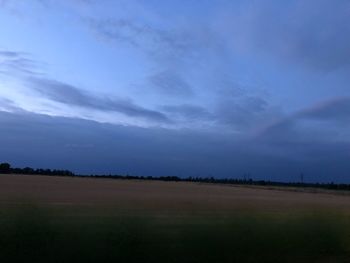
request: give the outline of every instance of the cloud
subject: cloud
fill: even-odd
[[[155,123],[168,124],[172,122],[164,113],[137,105],[131,99],[123,99],[111,96],[102,96],[90,93],[72,85],[46,77],[40,71],[39,62],[31,59],[29,54],[22,52],[4,50],[0,50],[0,73],[5,77],[12,77],[19,86],[23,86],[23,90],[28,90],[29,94],[33,91],[39,94],[38,98],[43,97],[55,102],[61,103],[71,107],[72,106],[109,113],[117,112],[131,118],[140,119],[150,121]],[[9,108],[8,104],[5,108]]]
[[[9,51],[0,50],[0,56],[9,58],[13,58],[21,56],[24,53],[19,52]]]
[[[40,71],[39,70],[39,63],[36,61],[30,58],[29,54],[24,52],[10,51],[4,50],[0,50],[0,73],[8,75],[24,74],[29,75],[41,75]]]
[[[295,62],[300,63],[310,68],[323,71],[327,71],[336,70],[342,68],[349,68],[350,64],[350,4],[348,0],[330,1],[326,0],[314,1],[287,1],[269,0],[264,2],[254,1],[248,1],[239,8],[232,10],[227,14],[227,18],[223,20],[223,27],[228,29],[232,37],[232,43],[250,52],[255,51],[263,51],[277,56],[283,61]]]
[[[17,107],[15,103],[13,101],[6,98],[0,97],[0,111],[12,112],[16,112],[21,111],[21,109]]]
[[[335,121],[339,122],[350,121],[350,97],[336,97],[338,98],[333,98],[323,102],[317,104],[310,108],[304,110],[298,113],[297,112],[297,117],[302,118],[317,120],[326,121]]]
[[[188,104],[183,104],[181,105],[165,105],[160,107],[162,110],[173,116],[178,118],[182,118],[188,120],[212,120],[213,116],[206,108],[200,106]]]
[[[129,100],[115,99],[108,97],[102,97],[96,96],[71,85],[54,80],[39,78],[28,78],[28,84],[41,95],[53,101],[65,104],[71,106],[76,106],[91,109],[102,111],[117,112],[130,117],[141,118],[157,122],[166,123],[170,123],[170,120],[163,113],[141,107]]]
[[[88,27],[98,36],[105,40],[115,43],[124,43],[137,48],[143,51],[154,59],[168,59],[185,60],[189,58],[199,57],[203,50],[207,50],[220,45],[215,33],[208,27],[202,24],[198,25],[187,25],[182,26],[178,25],[174,27],[164,27],[145,22],[140,19],[120,18],[90,18],[83,19]]]
[[[242,131],[257,125],[260,122],[265,121],[274,117],[278,113],[273,112],[275,111],[263,97],[257,96],[252,96],[247,94],[239,97],[233,97],[221,98],[218,102],[215,111],[216,122],[219,124],[222,124],[230,126],[237,130]]]
[[[163,95],[171,96],[188,97],[193,97],[194,93],[192,89],[188,83],[179,75],[174,72],[176,71],[167,70],[165,71],[159,72],[149,77],[149,81],[153,89]]]
[[[292,142],[303,141],[312,141],[316,140],[321,141],[349,141],[350,129],[350,97],[337,97],[318,103],[289,115],[269,124],[257,132],[257,138],[265,140],[266,139],[276,141],[288,141]]]

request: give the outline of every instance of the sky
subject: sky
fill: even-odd
[[[256,180],[298,181],[302,172],[306,182],[350,182],[350,0],[263,0],[188,0],[184,1],[163,0],[0,0],[0,161],[6,161],[15,166],[24,167],[69,169],[81,174],[126,174],[150,176],[187,176],[243,178],[245,173]]]

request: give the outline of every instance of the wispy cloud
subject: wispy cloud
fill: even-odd
[[[39,75],[41,74],[40,70],[39,63],[33,59],[32,59],[28,53],[22,52],[4,50],[0,50],[0,70],[3,74],[12,75],[24,74],[31,75]]]
[[[140,119],[157,123],[169,124],[171,121],[164,113],[137,105],[130,99],[125,98],[121,99],[116,96],[93,94],[73,85],[56,80],[51,78],[42,72],[41,63],[31,58],[31,55],[27,53],[7,50],[0,50],[0,72],[3,76],[12,78],[19,83],[18,85],[23,87],[28,93],[38,98],[42,97],[54,102],[63,104],[69,107],[78,107],[94,111],[98,111],[112,114],[113,112],[118,113],[135,120]],[[5,97],[1,102],[7,109],[11,108],[14,109],[14,106],[7,101]]]
[[[250,94],[239,94],[239,96],[230,96],[222,97],[218,100],[214,109],[214,118],[216,125],[224,126],[228,129],[232,129],[237,132],[244,133],[249,133],[254,130],[256,126],[260,126],[264,123],[268,122],[280,117],[281,113],[280,108],[275,106],[268,101],[266,97],[255,94]]]
[[[257,133],[257,138],[264,140],[268,140],[279,141],[283,140],[294,141],[302,140],[310,141],[314,140],[331,141],[335,140],[348,141],[348,137],[350,134],[350,97],[338,97],[317,103],[310,107],[305,108],[290,115],[285,116],[273,122],[261,129]]]
[[[0,97],[0,111],[14,112],[18,112],[23,111],[18,107],[16,106],[15,102],[6,98]]]
[[[173,71],[169,70],[164,70],[166,71],[159,72],[149,77],[149,81],[154,92],[155,91],[163,95],[181,97],[186,97],[186,98],[194,96],[194,92],[190,85],[185,81],[183,77]]]
[[[89,18],[85,20],[88,26],[99,36],[107,40],[115,42],[123,42],[141,49],[149,54],[159,56],[170,55],[174,56],[179,55],[191,55],[192,53],[208,44],[208,42],[201,42],[198,34],[196,35],[190,31],[179,29],[161,29],[144,23],[138,22],[128,19],[99,19]]]
[[[176,118],[181,118],[190,121],[196,120],[203,121],[212,120],[213,116],[208,110],[203,107],[195,105],[187,104],[183,104],[179,105],[164,105],[160,107],[162,110],[175,117]]]
[[[323,102],[317,104],[310,108],[301,111],[301,112],[297,113],[296,117],[324,121],[330,121],[341,122],[350,121],[350,97],[336,97]]]
[[[285,62],[297,62],[309,68],[324,71],[328,71],[350,67],[350,4],[348,0],[330,1],[326,0],[314,1],[287,1],[269,0],[264,2],[256,1],[247,1],[239,8],[229,9],[221,25],[225,32],[229,32],[232,40],[233,45],[249,52],[264,52],[279,58]]]
[[[110,97],[102,97],[82,90],[74,86],[54,80],[41,78],[28,78],[27,83],[41,95],[53,101],[65,104],[69,106],[76,106],[95,110],[121,113],[130,117],[140,118],[163,123],[169,123],[170,121],[165,114],[157,111],[144,108],[135,104],[131,100],[121,99],[114,99]]]

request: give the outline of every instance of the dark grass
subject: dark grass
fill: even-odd
[[[0,229],[0,262],[34,262],[38,263],[63,262],[67,263],[90,262],[162,262],[200,263],[251,262],[350,262],[349,244],[350,238],[350,224],[345,216],[330,214],[318,213],[306,215],[264,215],[252,212],[228,217],[207,218],[199,217],[176,218],[166,217],[162,218],[134,216],[130,217],[111,215],[75,217],[74,213],[69,215],[31,206],[26,206],[19,209],[1,210]]]

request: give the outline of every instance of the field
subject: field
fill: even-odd
[[[350,262],[350,197],[347,193],[322,191],[318,193],[312,193],[304,189],[295,189],[250,187],[193,183],[82,178],[14,175],[0,175],[0,262]]]

